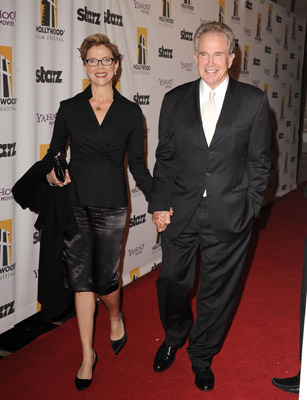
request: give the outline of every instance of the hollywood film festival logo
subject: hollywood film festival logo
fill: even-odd
[[[171,18],[171,9],[172,5],[171,4],[171,0],[162,0],[162,14],[163,15],[159,16],[159,24],[166,27],[173,28],[174,24],[174,20],[175,19]]]
[[[296,40],[296,16],[293,16],[292,29],[291,39],[294,40]]]
[[[262,41],[261,35],[262,21],[262,13],[258,12],[257,15],[256,33],[255,39],[256,43],[261,43]]]
[[[276,53],[275,56],[274,69],[274,73],[273,77],[274,79],[278,79],[279,77],[279,53]]]
[[[218,17],[219,22],[224,23],[225,15],[225,0],[219,0],[219,13]]]
[[[249,64],[249,46],[247,45],[244,46],[243,59],[243,64],[241,72],[242,76],[248,76],[249,74],[249,68],[248,70]]]
[[[288,49],[288,26],[286,23],[285,27],[284,36],[284,46],[283,44],[284,49]]]
[[[13,98],[13,92],[12,85],[13,87],[12,76],[12,47],[6,46],[0,46],[0,111],[16,111],[17,98]]]
[[[194,6],[192,4],[192,0],[184,0],[181,4],[181,11],[188,14],[194,14]]]
[[[269,4],[267,20],[267,25],[266,30],[268,33],[272,33],[272,27],[273,11],[273,5],[271,4]]]
[[[150,74],[151,67],[148,63],[148,45],[147,28],[137,27],[137,64],[133,64],[133,72],[137,74],[148,75]]]
[[[240,0],[233,0],[233,15],[231,17],[232,22],[239,23],[240,21],[239,10]]]
[[[138,266],[129,271],[130,277],[130,281],[132,282],[136,280],[141,277],[140,267]]]
[[[40,0],[40,25],[36,26],[36,39],[46,40],[59,41],[63,43],[64,39],[65,30],[58,27],[58,4],[61,0]]]
[[[0,25],[3,26],[15,26],[16,18],[16,11],[12,11],[0,10]]]
[[[16,271],[16,262],[12,262],[12,219],[7,219],[9,220],[4,220],[0,221],[0,281],[7,279],[15,275]]]

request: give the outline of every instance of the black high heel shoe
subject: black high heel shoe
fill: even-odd
[[[92,383],[94,370],[98,360],[98,357],[96,351],[94,350],[95,361],[92,367],[92,378],[90,379],[81,379],[76,376],[75,380],[75,384],[76,388],[80,391],[82,391],[88,388],[91,384]]]
[[[125,320],[124,315],[122,311],[120,311],[123,324],[124,328],[124,334],[122,338],[118,340],[110,340],[111,346],[114,353],[116,355],[119,353],[124,346],[127,340],[127,338],[125,326]]]

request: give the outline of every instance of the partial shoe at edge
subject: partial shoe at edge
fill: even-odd
[[[180,346],[167,346],[164,341],[163,343],[159,348],[156,354],[153,366],[154,371],[157,372],[162,372],[169,368],[173,363],[175,360],[176,353]]]
[[[300,372],[295,376],[287,378],[275,378],[275,376],[272,380],[273,385],[282,390],[287,392],[294,393],[299,393],[300,383]]]
[[[203,391],[211,391],[214,387],[214,375],[210,367],[204,368],[198,368],[194,367],[193,370],[195,374],[195,384],[197,388]]]

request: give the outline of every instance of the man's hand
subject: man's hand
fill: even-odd
[[[173,215],[173,211],[171,207],[170,211],[157,211],[153,212],[152,218],[152,222],[156,225],[158,232],[162,232],[166,229],[167,225],[171,223],[170,217]]]

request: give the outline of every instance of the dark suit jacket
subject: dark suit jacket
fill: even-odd
[[[69,166],[69,170],[72,183],[67,187],[73,204],[102,207],[124,207],[128,203],[126,179],[124,164],[124,159],[127,152],[129,169],[148,200],[152,187],[152,178],[145,165],[144,158],[144,141],[142,112],[139,106],[125,98],[114,88],[114,100],[100,126],[88,100],[92,97],[91,86],[88,86],[85,90],[72,98],[61,102],[56,118],[53,135],[49,151],[52,155],[58,152],[64,152],[68,139],[70,140],[71,159]]]
[[[270,146],[271,140],[269,118],[269,107],[267,96],[258,88],[230,79],[223,105],[213,138],[208,148],[202,125],[199,100],[199,80],[179,86],[166,94],[162,105],[159,124],[159,142],[156,153],[156,164],[154,170],[154,184],[152,200],[149,205],[149,212],[167,210],[173,206],[174,214],[171,223],[164,232],[168,235],[177,236],[181,233],[196,209],[206,188],[210,223],[213,231],[219,240],[229,241],[250,226],[253,216],[257,216],[260,210],[264,192],[270,171]]]

